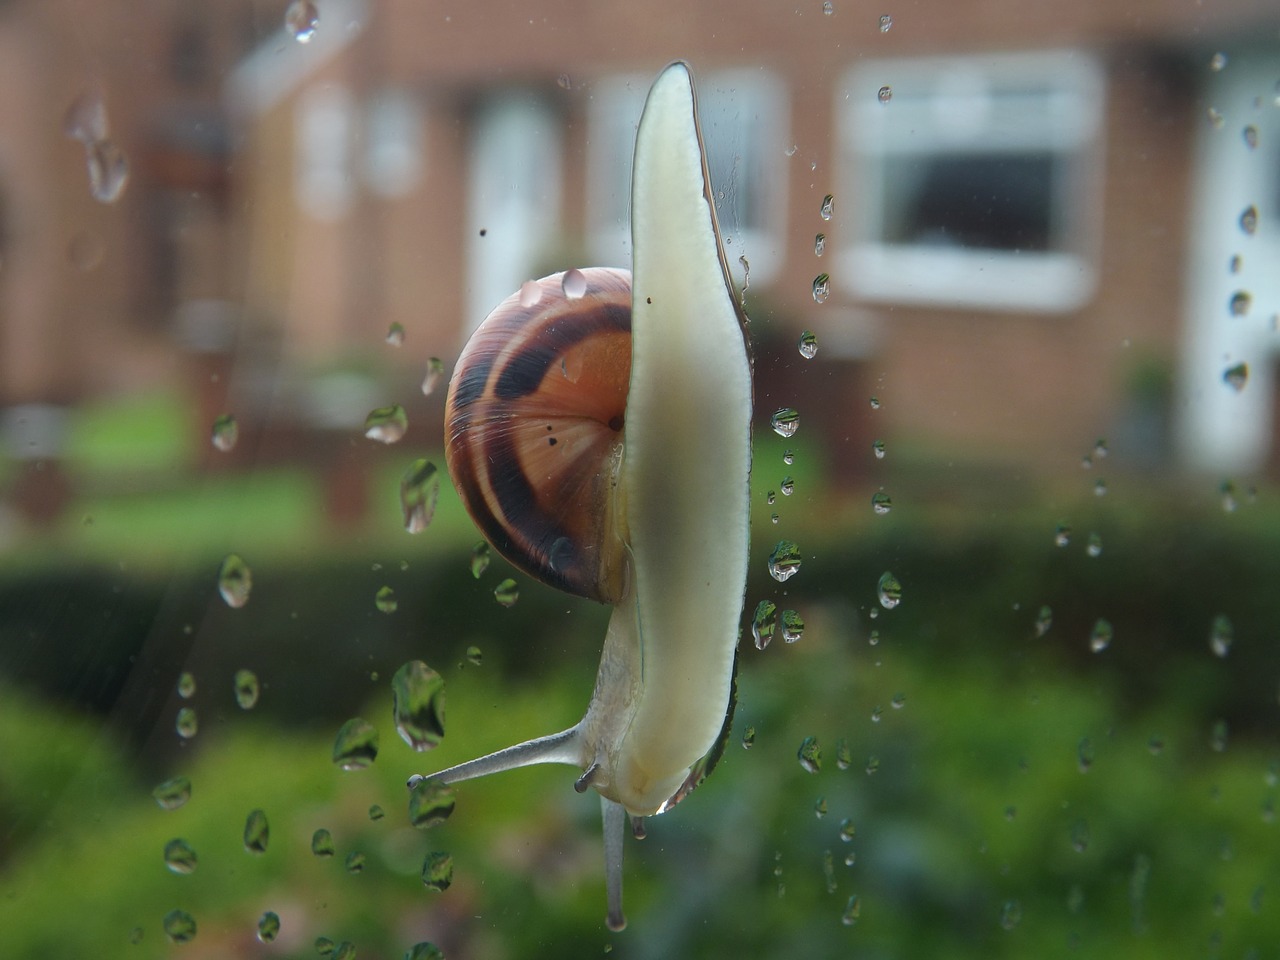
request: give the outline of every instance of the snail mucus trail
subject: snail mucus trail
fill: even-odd
[[[666,811],[703,779],[727,736],[748,557],[752,374],[746,326],[723,253],[688,66],[679,60],[664,69],[649,91],[637,132],[631,189],[633,273],[596,267],[537,280],[500,304],[465,346],[451,381],[446,413],[447,460],[455,485],[485,537],[519,569],[564,590],[614,605],[587,715],[569,730],[528,741],[432,775],[446,784],[537,763],[565,763],[583,771],[574,787],[599,791],[603,806],[609,927],[622,930],[622,844],[628,816],[639,835],[641,818]]]

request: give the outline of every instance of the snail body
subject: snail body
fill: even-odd
[[[449,783],[536,763],[567,763],[582,771],[575,789],[596,788],[604,810],[609,927],[622,929],[621,860],[624,825],[668,809],[698,783],[731,709],[735,654],[747,572],[752,378],[745,328],[721,246],[688,67],[676,61],[653,82],[638,129],[632,181],[633,273],[594,267],[533,281],[496,308],[464,349],[451,381],[446,410],[446,455],[456,487],[486,538],[518,568],[558,588],[613,605],[594,692],[584,718],[566,731],[513,746],[432,775]]]

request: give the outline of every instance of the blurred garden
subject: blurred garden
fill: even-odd
[[[887,447],[872,488],[838,491],[803,432],[786,442],[757,426],[752,557],[734,720],[725,757],[705,785],[626,847],[627,931],[606,931],[598,803],[574,793],[569,769],[534,768],[457,786],[453,817],[426,830],[410,825],[405,779],[575,722],[589,696],[608,611],[515,575],[501,558],[473,574],[474,532],[446,481],[428,529],[407,535],[397,498],[400,474],[419,451],[355,440],[371,492],[367,517],[342,531],[323,523],[319,479],[298,467],[194,473],[182,468],[189,433],[177,399],[83,410],[64,463],[78,495],[55,530],[11,544],[0,567],[0,925],[9,957],[401,956],[427,942],[449,957],[1269,957],[1280,939],[1276,837],[1279,596],[1272,586],[1279,519],[1273,492],[1159,484],[1151,475],[1111,469],[1090,438],[1078,451],[1092,466],[1061,477],[971,483],[974,469]],[[425,660],[446,681],[446,736],[434,752],[414,754],[392,724],[390,678],[409,660]],[[344,771],[332,761],[338,729],[358,715],[378,728],[380,751],[368,769]],[[764,599],[803,618],[799,639],[753,643],[751,614]],[[252,569],[252,593],[239,609],[219,596],[219,567],[233,550]],[[780,530],[801,545],[802,570],[783,585],[769,579],[765,562]],[[423,863],[434,852],[452,857],[452,884],[442,891],[424,886]],[[902,587],[899,606],[878,603],[877,582],[890,570]],[[494,588],[510,575],[519,587],[513,606],[497,603]],[[251,811],[263,812],[270,834],[246,838]],[[279,935],[259,939],[260,919],[276,915]],[[873,510],[872,492],[893,491],[890,510]],[[243,694],[245,669],[257,678],[257,700]],[[771,495],[785,473],[795,483],[791,496]],[[821,756],[797,760],[807,737]]]

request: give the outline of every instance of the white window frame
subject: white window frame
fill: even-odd
[[[750,263],[750,284],[765,284],[778,275],[784,259],[787,204],[787,172],[784,165],[788,143],[789,116],[786,87],[778,76],[765,69],[728,69],[698,73],[695,78],[703,137],[707,147],[725,253],[736,283],[743,284],[742,256]],[[593,85],[588,115],[587,240],[594,260],[604,265],[630,268],[629,190],[635,135],[651,75],[625,74],[603,78]],[[742,225],[739,199],[744,189],[752,191],[758,214],[750,225]],[[726,183],[719,180],[715,160],[719,150],[732,150],[734,171]]]
[[[1103,69],[1092,56],[1075,50],[862,62],[845,73],[836,98],[837,168],[841,177],[836,195],[836,217],[849,219],[847,228],[837,220],[839,277],[852,294],[865,300],[993,310],[1057,313],[1078,309],[1090,299],[1096,286],[1101,216],[1105,83]],[[1050,152],[1056,158],[1054,217],[1066,221],[1048,251],[1023,251],[890,243],[883,238],[883,185],[893,164],[938,154],[1026,154]],[[883,103],[878,92],[887,85],[892,97]]]

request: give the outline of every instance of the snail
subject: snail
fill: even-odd
[[[594,691],[585,717],[567,731],[528,741],[436,773],[432,778],[451,783],[536,763],[565,763],[582,770],[574,788],[600,793],[604,820],[608,927],[622,930],[622,846],[627,818],[640,837],[643,817],[665,812],[702,780],[723,744],[731,717],[737,640],[747,572],[753,374],[745,324],[723,253],[688,65],[677,60],[662,71],[649,91],[637,132],[631,190],[633,272],[595,267],[533,280],[498,306],[473,335],[457,361],[446,404],[446,459],[467,510],[495,548],[526,573],[571,593],[613,605]]]

